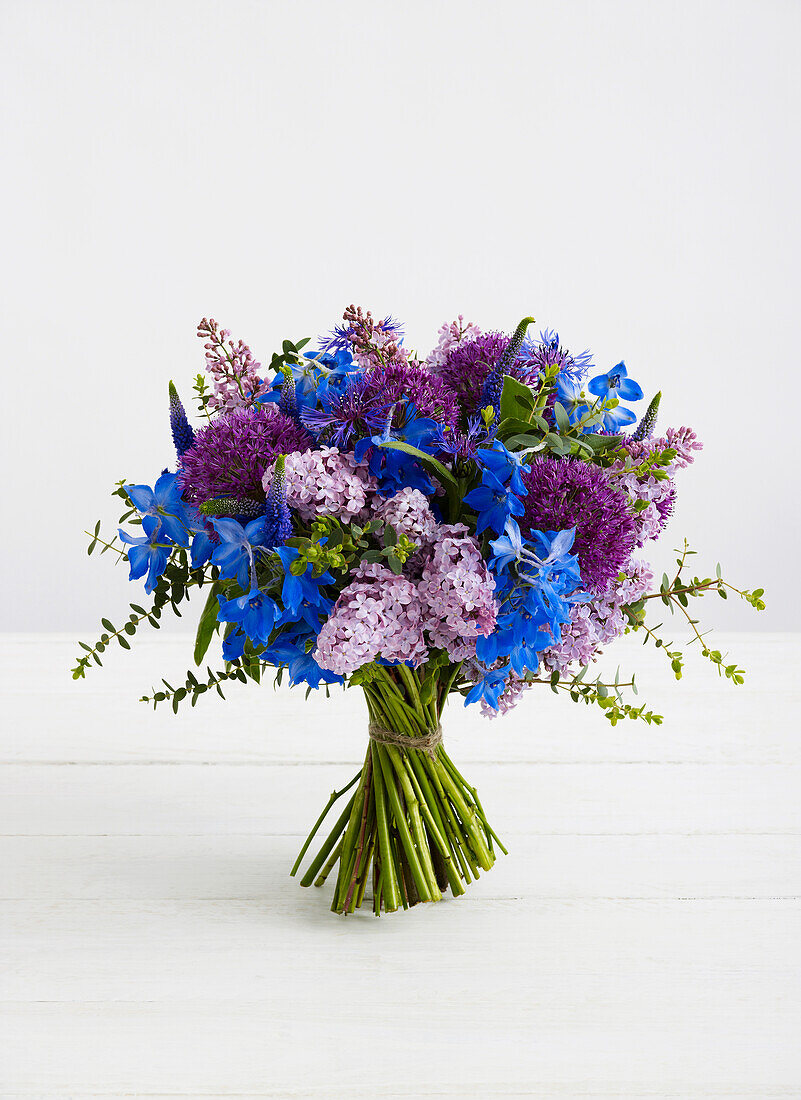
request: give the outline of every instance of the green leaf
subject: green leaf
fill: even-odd
[[[458,489],[458,485],[455,479],[448,469],[438,460],[409,444],[402,441],[391,440],[380,444],[384,448],[399,450],[414,457],[427,469],[436,476],[445,487],[449,487],[454,490]]]
[[[554,415],[559,431],[566,434],[570,432],[571,426],[568,414],[565,408],[560,402],[556,401],[554,405]]]
[[[529,421],[530,416],[534,409],[536,401],[535,395],[529,387],[512,376],[506,375],[504,379],[500,403],[500,419],[521,417],[525,422]]]
[[[224,587],[218,582],[213,582],[210,587],[209,594],[198,624],[194,649],[194,657],[195,665],[199,667],[207,651],[212,638],[218,627],[217,614],[219,607],[217,596]]]

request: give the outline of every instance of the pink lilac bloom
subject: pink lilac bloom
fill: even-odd
[[[436,519],[428,504],[428,498],[418,489],[405,487],[390,498],[378,497],[373,509],[374,518],[380,518],[390,525],[400,534],[402,533],[422,547],[429,544],[434,540],[439,529]]]
[[[367,518],[379,482],[369,473],[366,462],[358,463],[352,453],[341,452],[335,448],[322,447],[318,450],[287,453],[285,467],[287,504],[308,524],[321,515],[337,517],[342,522]],[[272,467],[264,474],[264,487],[268,488],[272,475]]]
[[[703,445],[690,428],[682,427],[677,429],[668,428],[665,436],[648,438],[641,441],[625,440],[622,446],[633,463],[640,463],[650,455],[671,448],[677,452],[675,458],[666,466],[661,468],[670,476],[659,479],[649,473],[639,474],[626,470],[624,460],[618,459],[609,470],[616,483],[628,496],[632,504],[638,506],[635,518],[637,533],[636,545],[641,546],[650,539],[657,539],[673,510],[676,494],[674,476],[678,470],[685,468],[694,462],[694,452],[701,450]]]
[[[482,335],[482,331],[478,325],[469,321],[465,323],[463,315],[461,313],[457,319],[449,323],[444,323],[438,331],[438,343],[426,358],[425,362],[429,369],[436,372],[444,363],[450,351],[466,340],[473,340]]]
[[[453,662],[458,662],[475,656],[476,639],[480,635],[489,636],[496,626],[497,608],[494,596],[495,582],[486,565],[477,542],[463,524],[445,525],[438,526],[435,543],[423,567],[418,590],[423,609],[426,632],[432,646],[446,651]]]
[[[521,530],[556,531],[577,528],[572,551],[578,556],[582,580],[586,588],[600,590],[626,566],[635,543],[637,527],[624,487],[603,468],[572,458],[537,457],[531,463],[529,472],[522,475],[528,493],[523,502],[525,512],[520,521]]]
[[[279,412],[274,404],[238,408],[221,414],[196,433],[193,444],[181,455],[178,465],[178,483],[186,500],[198,504],[216,497],[227,497],[264,502],[263,476],[279,454],[308,450],[312,445],[311,436],[292,419]]]
[[[572,605],[570,612],[570,621],[562,629],[560,641],[542,653],[542,663],[547,674],[557,670],[561,676],[571,671],[576,674],[579,668],[595,660],[601,649],[623,634],[629,626],[623,609],[643,598],[651,589],[654,577],[649,564],[641,559],[631,560],[623,575],[611,581],[603,591],[594,595],[590,603]]]
[[[390,661],[403,661],[416,668],[428,658],[428,651],[423,635],[423,609],[416,586],[407,578],[396,575],[380,563],[363,563],[354,571],[353,579],[341,593],[319,634],[313,656],[321,668],[346,676],[362,666],[380,658]]]
[[[271,388],[270,383],[262,380],[259,374],[262,365],[255,360],[249,347],[241,340],[234,343],[228,329],[221,329],[215,320],[203,318],[198,327],[197,336],[205,341],[206,361],[205,366],[213,381],[214,390],[209,399],[209,406],[213,411],[227,410],[254,405],[259,397]]]

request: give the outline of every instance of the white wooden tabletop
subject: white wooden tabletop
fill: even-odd
[[[355,773],[365,746],[365,719],[357,691],[326,698],[235,684],[225,704],[211,697],[176,717],[136,702],[161,675],[178,680],[192,655],[188,636],[140,638],[129,655],[117,650],[81,684],[69,678],[74,642],[64,636],[0,636],[3,688],[0,793],[0,1097],[509,1097],[800,1097],[801,1091],[801,740],[799,734],[801,635],[741,635],[718,639],[750,673],[745,686],[734,688],[697,657],[676,685],[663,654],[624,639],[609,655],[625,672],[639,667],[641,696],[666,716],[662,728],[626,722],[612,729],[602,716],[542,689],[505,720],[490,722],[454,706],[444,727],[452,756],[478,787],[485,809],[510,851],[464,898],[389,916],[338,918],[329,913],[330,888],[303,890],[287,875],[297,849],[331,790]]]

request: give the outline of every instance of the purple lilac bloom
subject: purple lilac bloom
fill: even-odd
[[[617,485],[627,494],[632,504],[637,506],[635,517],[638,546],[642,546],[647,540],[657,538],[665,526],[673,511],[676,496],[675,475],[677,471],[690,465],[694,460],[694,452],[702,449],[703,445],[692,430],[686,427],[676,429],[668,428],[665,436],[647,438],[641,441],[625,440],[622,446],[633,463],[641,463],[652,454],[671,448],[677,452],[675,457],[668,465],[661,468],[670,476],[658,479],[648,472],[640,475],[627,469],[623,459],[618,459],[609,470]]]
[[[423,608],[426,632],[432,646],[446,651],[452,661],[458,662],[475,656],[477,636],[487,637],[495,630],[497,607],[494,596],[496,580],[488,570],[477,542],[463,524],[443,525],[438,527],[432,552],[424,565],[418,591]]]
[[[342,522],[367,518],[378,487],[376,479],[369,473],[366,462],[358,463],[352,453],[341,452],[335,448],[323,447],[319,449],[287,454],[285,464],[286,496],[288,505],[296,511],[304,522],[311,523],[319,516],[335,516]],[[271,482],[272,472],[271,468],[264,475],[265,490]]]
[[[475,413],[488,375],[497,364],[510,341],[510,337],[500,332],[490,332],[474,339],[461,342],[448,353],[443,363],[436,368],[438,374],[458,398],[465,419]],[[526,383],[531,383],[537,380],[537,371],[521,363],[519,359],[509,369],[510,374]]]
[[[458,345],[469,340],[473,340],[482,335],[482,331],[479,326],[472,322],[465,322],[461,313],[456,320],[442,325],[438,332],[438,343],[426,358],[425,362],[429,369],[436,372],[444,363],[449,353]]]
[[[265,471],[279,454],[308,450],[312,445],[311,437],[302,427],[270,405],[256,405],[222,414],[196,433],[194,443],[180,458],[178,478],[185,499],[197,504],[218,496],[264,501],[263,479]]]
[[[407,662],[416,668],[426,660],[428,652],[423,636],[422,607],[416,587],[412,582],[377,563],[362,563],[353,574],[353,579],[341,593],[331,613],[318,634],[314,657],[320,667],[343,676],[377,659]]]
[[[197,336],[205,341],[206,369],[213,378],[214,390],[210,397],[209,404],[212,410],[228,410],[254,404],[260,396],[270,390],[270,383],[261,379],[259,375],[261,364],[256,362],[249,347],[240,340],[235,342],[231,339],[229,330],[220,328],[216,320],[203,318],[198,327]]]
[[[589,589],[601,589],[626,566],[634,546],[636,535],[636,522],[631,512],[628,498],[605,469],[575,459],[539,457],[532,462],[530,471],[522,476],[528,492],[523,501],[525,512],[520,524],[521,530],[556,531],[577,528],[572,551],[578,556],[583,584]]]
[[[393,496],[386,499],[379,496],[373,510],[374,516],[383,520],[390,525],[400,534],[404,534],[420,546],[428,545],[437,537],[439,530],[436,519],[428,504],[428,498],[418,489],[406,487],[400,490]]]
[[[635,603],[649,592],[654,579],[650,566],[644,560],[632,560],[623,575],[612,580],[602,592],[595,594],[591,602],[573,605],[570,610],[570,622],[562,628],[560,641],[542,653],[543,666],[548,674],[556,670],[561,675],[578,672],[579,668],[595,660],[600,650],[625,632],[629,623],[623,612],[624,607]]]

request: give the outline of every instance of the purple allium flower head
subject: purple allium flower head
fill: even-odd
[[[418,417],[435,419],[440,424],[454,427],[458,419],[458,405],[455,395],[443,380],[430,372],[423,364],[394,361],[385,365],[373,367],[349,380],[342,389],[329,395],[322,409],[304,410],[302,416],[306,425],[328,443],[338,447],[346,446],[355,438],[362,438],[386,427],[387,415],[394,408],[391,428],[400,430],[405,423],[407,404],[413,404]]]
[[[194,444],[181,457],[179,467],[179,482],[185,499],[197,504],[218,496],[231,497],[264,501],[264,491],[262,483],[265,471],[279,454],[308,450],[313,443],[306,430],[271,405],[257,405],[221,414],[207,426],[196,433]]]
[[[626,494],[616,487],[616,482],[604,469],[576,459],[539,457],[533,461],[529,473],[522,475],[528,493],[523,502],[525,511],[520,530],[563,530],[576,527],[573,551],[578,556],[583,584],[589,588],[600,589],[624,568],[630,557],[636,539],[636,525]]]
[[[491,332],[470,340],[466,340],[453,347],[441,365],[437,367],[437,373],[457,396],[465,418],[470,416],[476,411],[487,377],[499,361],[511,338],[500,332]],[[509,369],[510,374],[526,383],[536,381],[537,371],[526,366],[518,360]]]

